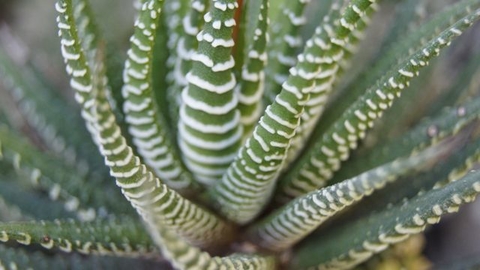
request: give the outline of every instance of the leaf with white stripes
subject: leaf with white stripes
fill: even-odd
[[[92,6],[88,0],[73,0],[74,9],[74,17],[79,35],[83,38],[80,41],[90,66],[94,67],[95,72],[95,83],[94,87],[103,89],[108,100],[117,115],[118,114],[124,116],[118,107],[118,104],[123,104],[124,100],[114,96],[112,92],[110,79],[113,75],[111,72],[109,78],[108,67],[116,69],[119,61],[114,61],[117,59],[111,59],[119,56],[109,55],[106,43],[96,22]],[[114,91],[120,92],[117,87]],[[113,85],[118,87],[116,81]]]
[[[141,224],[133,222],[130,220],[107,221],[98,219],[92,222],[80,222],[72,220],[66,220],[0,223],[0,242],[15,242],[24,245],[38,245],[46,249],[58,249],[64,252],[78,252],[84,254],[93,254],[123,256],[144,256],[156,252],[156,248]]]
[[[126,61],[124,73],[124,85],[122,92],[125,99],[124,106],[124,110],[126,121],[129,125],[129,132],[133,138],[133,142],[143,160],[166,184],[175,189],[181,190],[191,187],[193,179],[191,175],[182,164],[174,145],[169,136],[167,136],[165,128],[167,126],[166,121],[158,112],[158,108],[155,107],[154,97],[152,91],[152,66],[153,54],[152,49],[155,39],[156,29],[158,26],[160,9],[162,1],[143,3],[139,17],[136,23],[135,32],[131,39],[131,47],[128,53],[128,57]]]
[[[245,64],[249,50],[249,49],[255,41],[253,37],[256,27],[257,29],[260,11],[263,1],[244,1],[239,2],[239,8],[236,10],[235,19],[237,23],[233,36],[235,40],[235,45],[232,51],[234,57],[235,63],[234,71],[237,81],[241,82],[241,71]],[[271,1],[269,1],[268,8],[270,10]],[[268,12],[269,16],[272,12]]]
[[[368,22],[378,8],[375,2],[365,10],[352,8],[358,4],[354,3],[342,13],[340,4],[344,1],[334,1],[328,15],[327,15],[322,23],[316,30],[316,38],[308,42],[313,42],[319,45],[323,49],[319,55],[308,55],[305,57],[314,57],[320,64],[320,70],[315,79],[315,86],[305,107],[305,112],[302,114],[301,123],[293,140],[288,156],[287,164],[291,163],[305,146],[305,142],[310,136],[313,131],[316,124],[322,115],[326,103],[333,89],[333,85],[338,79],[341,70],[347,68],[350,58],[365,30]],[[354,24],[348,24],[346,18],[353,15],[359,16],[358,21]]]
[[[438,148],[433,148],[418,154],[411,157],[399,158],[396,160],[382,165],[352,178],[345,180],[340,183],[312,192],[296,199],[290,203],[254,225],[249,231],[249,238],[254,242],[267,249],[278,251],[284,250],[292,246],[305,237],[322,224],[341,211],[361,200],[365,197],[378,190],[383,188],[386,184],[393,182],[399,177],[422,167],[447,150],[446,146],[441,146]]]
[[[98,63],[97,50],[100,50],[101,43],[103,42],[96,24],[92,8],[88,0],[73,0],[74,10],[74,17],[79,35],[83,37],[81,40],[81,45],[84,50],[87,57],[91,65],[98,64],[102,63]]]
[[[254,269],[271,270],[276,269],[277,262],[274,257],[254,254],[247,254],[237,253],[223,257],[212,256],[196,247],[191,246],[170,231],[163,229],[151,233],[155,236],[153,238],[156,243],[161,249],[163,255],[170,260],[175,268],[188,270],[201,269]]]
[[[237,157],[222,179],[214,188],[212,194],[221,212],[230,219],[243,224],[251,220],[259,214],[270,198],[283,164],[290,143],[300,122],[300,118],[310,94],[314,86],[315,78],[321,70],[320,63],[315,62],[315,57],[306,57],[310,55],[318,55],[322,49],[316,42],[307,42],[305,50],[299,57],[299,62],[296,67],[291,69],[289,77],[282,87],[282,91],[277,95],[273,104],[267,107],[266,111],[255,128],[251,136],[240,151]],[[371,3],[369,0],[356,1],[362,8],[367,9]],[[360,16],[349,16],[347,21],[353,25]],[[347,37],[350,31],[346,31],[342,37]],[[313,41],[319,33],[317,33],[312,37]]]
[[[480,173],[473,171],[463,178],[440,189],[428,191],[403,203],[399,203],[380,212],[343,226],[337,227],[325,234],[316,235],[301,245],[294,252],[294,259],[290,266],[296,269],[327,269],[350,268],[368,259],[373,255],[386,249],[390,245],[403,241],[411,235],[424,231],[429,224],[436,224],[444,214],[457,212],[460,206],[473,201],[480,191]]]
[[[76,99],[82,107],[84,116],[94,128],[93,133],[97,138],[100,149],[105,158],[105,163],[110,169],[111,175],[116,178],[117,185],[121,188],[124,195],[145,221],[154,225],[157,229],[164,228],[171,229],[191,243],[202,246],[208,246],[228,241],[233,232],[233,226],[217,217],[212,213],[202,208],[182,197],[176,192],[170,189],[145,166],[140,161],[139,157],[135,156],[132,149],[127,145],[109,105],[104,96],[104,92],[96,92],[92,85],[91,71],[83,53],[78,44],[78,39],[76,29],[72,19],[72,6],[70,0],[62,0],[57,3],[56,8],[59,13],[58,24],[62,41],[62,52],[66,62],[66,69],[71,77],[71,85],[76,93]],[[158,16],[158,12],[152,9],[155,5],[155,0],[151,0],[142,5],[143,16]]]
[[[243,138],[250,136],[263,111],[262,97],[265,85],[265,73],[264,69],[267,62],[266,46],[269,39],[269,34],[267,30],[269,25],[268,20],[269,0],[262,0],[260,10],[254,32],[253,41],[246,52],[244,64],[241,70],[241,79],[237,85],[237,91],[239,98],[238,106],[241,116],[240,122],[243,124]]]
[[[266,75],[265,94],[266,99],[271,103],[275,100],[275,96],[280,93],[283,83],[287,80],[289,68],[295,66],[297,62],[295,56],[298,50],[302,49],[303,42],[300,29],[307,21],[304,15],[304,11],[311,0],[292,0],[288,1],[283,1],[282,5],[277,16],[272,22],[271,32],[268,34],[273,38],[268,44],[267,49],[269,61],[265,70]]]
[[[388,162],[400,156],[408,155],[429,146],[437,143],[444,138],[450,136],[457,134],[463,128],[477,119],[480,115],[480,98],[476,98],[452,108],[447,108],[434,117],[425,119],[402,136],[390,140],[382,144],[377,145],[367,153],[345,162],[343,169],[334,175],[331,182],[338,182],[386,162]]]
[[[209,2],[205,0],[189,0],[182,4],[178,5],[178,1],[171,1],[172,8],[185,9],[183,16],[178,16],[181,14],[176,14],[178,18],[174,17],[175,13],[168,16],[172,17],[170,24],[179,23],[172,31],[169,37],[168,44],[171,54],[168,60],[171,69],[167,77],[169,84],[166,95],[169,102],[169,115],[175,127],[179,119],[179,112],[182,101],[181,94],[184,88],[188,86],[188,82],[186,77],[192,66],[192,57],[198,46],[197,36],[204,22],[203,17],[207,9]],[[175,27],[173,25],[169,27]]]
[[[330,127],[306,154],[301,157],[300,161],[296,163],[292,169],[283,179],[280,183],[279,196],[285,198],[295,197],[315,189],[324,185],[340,167],[342,162],[348,158],[351,150],[357,147],[358,141],[365,137],[366,130],[373,126],[373,121],[381,116],[384,110],[386,110],[408,85],[413,77],[417,76],[422,68],[428,65],[428,62],[438,55],[441,49],[448,45],[474,22],[480,17],[480,10],[475,10],[446,29],[436,37],[428,42],[425,46],[413,54],[406,60],[387,73],[372,87],[346,110],[342,116]]]
[[[378,58],[375,62],[371,64],[371,68],[365,69],[355,79],[335,91],[340,92],[337,99],[330,103],[327,112],[322,119],[322,126],[327,127],[331,126],[344,112],[357,99],[368,90],[368,88],[374,84],[376,80],[385,74],[385,71],[392,69],[398,64],[408,59],[412,53],[426,45],[429,40],[434,38],[439,35],[442,30],[447,28],[455,21],[457,21],[471,13],[471,10],[478,6],[478,0],[464,0],[454,5],[450,6],[419,27],[418,31],[413,31],[404,36],[398,37],[389,45],[385,47],[382,56]],[[323,130],[318,130],[317,134],[321,135]],[[387,123],[396,123],[394,120]],[[426,70],[424,74],[430,71]],[[477,3],[475,6],[471,5]]]
[[[228,241],[233,232],[233,226],[225,222],[206,210],[189,201],[159,181],[146,166],[140,163],[139,158],[134,155],[131,148],[126,145],[125,140],[122,136],[109,107],[104,103],[97,103],[94,113],[98,118],[98,122],[95,126],[98,131],[101,144],[101,152],[105,155],[106,165],[110,167],[111,173],[117,180],[117,185],[122,188],[122,192],[141,216],[148,222],[156,225],[157,229],[165,227],[173,230],[193,244],[204,246],[214,245]]]
[[[386,205],[395,204],[399,203],[403,200],[410,199],[423,192],[445,186],[447,184],[463,177],[472,169],[473,169],[480,160],[480,139],[476,138],[473,142],[466,144],[461,147],[457,146],[451,149],[454,150],[446,160],[442,160],[433,167],[427,171],[423,171],[417,174],[402,177],[387,187],[381,192],[375,193],[363,200],[362,203],[349,209],[337,222],[343,222],[347,223],[359,217],[366,216],[379,211]]]
[[[158,267],[158,262],[141,258],[118,257],[94,255],[88,256],[84,256],[80,254],[69,254],[69,256],[65,256],[65,254],[46,254],[39,251],[28,251],[24,249],[8,247],[0,245],[0,269],[5,270],[31,269],[40,270],[63,269],[74,269],[78,270],[99,269],[114,269],[119,270],[142,269],[151,269],[155,266]]]
[[[179,146],[183,153],[184,162],[193,174],[196,180],[206,185],[212,185],[218,181],[234,158],[241,143],[242,129],[240,122],[240,114],[237,108],[238,98],[234,90],[236,83],[235,77],[232,71],[235,63],[231,51],[234,44],[232,34],[235,24],[234,13],[239,4],[234,0],[214,0],[209,10],[204,17],[205,23],[197,38],[199,43],[198,48],[191,57],[192,63],[191,71],[187,75],[188,85],[182,93],[182,105],[180,111],[179,132]]]

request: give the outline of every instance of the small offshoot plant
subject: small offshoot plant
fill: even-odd
[[[129,49],[124,57],[104,40],[95,22],[94,11],[87,0],[60,0],[55,4],[60,45],[74,99],[69,99],[51,87],[34,61],[12,57],[5,48],[0,50],[0,81],[16,105],[3,101],[0,131],[1,158],[0,205],[0,269],[137,269],[153,267],[188,269],[351,269],[440,221],[440,217],[473,200],[480,191],[480,173],[473,170],[480,156],[478,121],[480,113],[479,83],[480,47],[473,32],[439,57],[442,52],[480,18],[480,0],[442,1],[411,0],[395,1],[360,0],[142,0],[136,2],[137,13]],[[360,42],[370,28],[371,39]]]

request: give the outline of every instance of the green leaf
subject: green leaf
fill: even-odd
[[[389,183],[394,182],[397,178],[423,166],[428,162],[431,162],[434,157],[441,155],[446,149],[430,149],[412,157],[400,158],[392,162],[384,164],[357,176],[339,183],[310,193],[296,199],[267,217],[255,224],[249,231],[249,238],[254,242],[267,249],[278,251],[283,250],[292,246],[339,212],[352,205]]]
[[[419,74],[420,70],[431,60],[438,55],[441,49],[445,47],[480,17],[480,9],[475,11],[454,23],[421,49],[416,52],[408,59],[397,66],[383,77],[361,97],[348,108],[344,113],[323,135],[282,180],[280,184],[279,197],[288,198],[295,197],[324,185],[340,167],[342,162],[348,158],[351,150],[357,147],[358,140],[364,138],[366,130],[373,126],[373,121],[381,116],[383,111],[390,107],[396,97],[400,95],[402,90],[409,85],[411,79]]]
[[[354,176],[363,171],[372,168],[401,156],[405,156],[422,149],[428,146],[433,145],[445,138],[456,134],[471,122],[476,120],[480,114],[480,98],[476,98],[452,108],[447,108],[432,118],[425,119],[405,134],[397,138],[394,138],[382,144],[377,145],[367,153],[348,161],[344,165],[344,169],[341,170],[333,177],[332,182],[338,182],[344,179]]]
[[[198,248],[191,246],[170,231],[162,229],[164,230],[155,231],[154,236],[154,240],[161,248],[162,254],[172,262],[173,266],[179,269],[260,269],[271,270],[276,269],[276,262],[274,258],[270,256],[243,254],[237,253],[223,257],[212,257],[206,252],[202,251]]]
[[[315,139],[322,135],[325,130],[321,130],[331,126],[346,110],[380,78],[385,75],[385,71],[391,70],[396,65],[408,59],[412,53],[426,45],[429,40],[434,38],[439,35],[440,31],[447,28],[455,21],[457,21],[471,13],[471,9],[475,9],[475,0],[464,0],[454,5],[450,6],[440,13],[435,15],[431,20],[424,24],[416,31],[412,31],[407,35],[403,37],[395,36],[395,40],[391,42],[391,45],[385,46],[384,52],[381,57],[371,64],[372,68],[364,69],[362,73],[349,83],[342,85],[340,89],[335,89],[339,96],[329,105],[328,110],[317,129]],[[476,5],[478,8],[478,1]]]
[[[410,199],[423,192],[445,186],[447,184],[457,180],[465,176],[475,165],[479,161],[480,153],[479,149],[480,145],[480,139],[476,138],[473,142],[460,146],[459,143],[454,141],[451,154],[444,160],[442,160],[432,168],[425,170],[418,174],[402,177],[387,187],[381,192],[376,193],[364,199],[362,203],[349,209],[347,213],[344,213],[338,222],[343,222],[348,223],[360,217],[369,215],[372,213],[380,211],[386,205],[396,204],[406,199]],[[460,141],[465,139],[460,137]],[[452,139],[446,138],[447,141]]]
[[[167,122],[159,113],[159,109],[155,107],[154,97],[152,91],[152,70],[153,52],[156,30],[158,26],[162,1],[157,1],[147,7],[147,3],[143,4],[135,29],[135,33],[130,39],[131,45],[125,65],[124,76],[124,85],[122,92],[125,100],[124,105],[125,120],[129,125],[129,131],[139,154],[146,163],[164,183],[175,189],[180,190],[192,187],[193,177],[182,164],[173,142],[165,129]]]
[[[151,269],[154,267],[159,267],[160,262],[154,262],[150,260],[135,258],[100,256],[90,255],[92,256],[84,256],[76,254],[69,254],[67,257],[65,254],[51,255],[47,255],[41,252],[30,252],[17,248],[11,248],[0,245],[0,268],[8,270],[25,269],[47,270],[54,269],[73,269],[77,270],[88,269],[115,269],[119,270],[140,269]]]
[[[174,231],[195,245],[207,246],[222,243],[229,240],[225,235],[233,235],[233,226],[220,219],[212,213],[194,204],[166,186],[145,166],[126,143],[109,105],[106,101],[103,92],[98,92],[92,86],[92,79],[90,73],[90,68],[85,60],[85,56],[79,47],[77,33],[71,16],[72,12],[71,0],[62,0],[57,3],[56,8],[59,13],[58,24],[62,40],[62,52],[66,61],[67,71],[71,77],[71,86],[76,92],[77,100],[82,107],[84,117],[93,127],[92,131],[113,177],[127,199],[147,223],[154,224],[156,229],[166,228]],[[155,0],[151,0],[142,5],[143,15],[157,17],[159,12],[155,7]]]
[[[251,136],[240,150],[238,155],[221,180],[211,191],[211,195],[222,214],[239,223],[244,224],[258,215],[270,198],[276,183],[277,178],[281,170],[291,141],[300,122],[301,113],[315,84],[315,78],[321,71],[320,67],[321,61],[316,61],[316,57],[322,50],[320,44],[313,42],[307,42],[305,50],[299,57],[299,64],[290,70],[290,76],[282,87],[282,91],[277,96],[274,103],[267,107],[266,111],[255,128]],[[352,25],[359,19],[359,15],[345,16]],[[365,9],[372,3],[367,1],[359,0],[358,4]],[[341,43],[348,36],[349,30],[343,36],[339,34],[338,42]],[[316,33],[311,40],[317,38],[320,33]],[[351,10],[345,14],[356,13]]]
[[[118,68],[116,61],[118,57],[108,51],[107,48],[106,42],[102,36],[95,19],[94,13],[89,0],[73,0],[74,10],[73,16],[77,27],[78,33],[82,38],[80,42],[89,63],[93,70],[94,80],[94,87],[102,89],[105,93],[107,99],[116,114],[123,117],[125,116],[119,110],[117,102],[119,101],[123,105],[124,100],[119,100],[112,91],[109,79],[110,79],[107,67]],[[118,86],[116,82],[114,82],[114,86]],[[117,87],[113,90],[119,90]]]
[[[71,220],[67,221],[62,221],[58,220],[54,221],[0,223],[0,242],[16,242],[23,245],[39,245],[46,249],[57,249],[68,253],[73,251],[85,254],[93,254],[123,256],[143,256],[156,252],[156,248],[140,224],[128,220],[108,221],[95,219],[95,221],[86,223]]]
[[[172,123],[172,128],[176,129],[179,119],[179,113],[182,100],[181,94],[184,88],[188,86],[188,82],[186,77],[192,66],[192,57],[198,46],[197,35],[200,31],[204,23],[203,18],[208,7],[210,1],[202,0],[190,0],[178,5],[178,1],[171,1],[171,9],[179,9],[167,17],[172,17],[168,23],[171,32],[169,36],[168,46],[171,52],[167,65],[171,65],[167,80],[170,82],[166,93],[168,101],[169,113]]]
[[[334,83],[341,75],[341,70],[346,68],[350,59],[351,53],[355,50],[359,40],[362,36],[368,22],[378,8],[375,3],[368,7],[360,14],[355,23],[350,24],[350,28],[347,33],[339,34],[347,27],[338,22],[347,22],[346,17],[352,14],[352,8],[348,9],[343,13],[341,13],[339,3],[334,2],[328,14],[322,23],[316,30],[316,36],[312,41],[319,44],[322,49],[321,53],[314,58],[320,63],[320,70],[315,79],[315,86],[312,91],[310,98],[305,107],[305,111],[302,115],[301,124],[297,131],[288,154],[287,165],[296,159],[301,150],[305,147],[305,142],[310,136],[313,131],[316,124],[322,115],[326,102],[332,91]],[[340,38],[344,42],[339,42]]]
[[[173,116],[170,112],[171,107],[167,89],[170,85],[170,83],[173,60],[176,56],[172,49],[176,47],[176,43],[172,45],[173,42],[176,42],[178,36],[175,30],[181,27],[180,20],[181,17],[180,12],[183,8],[177,9],[177,1],[167,1],[163,5],[162,12],[160,12],[159,22],[157,27],[152,49],[152,74],[156,75],[152,77],[152,93],[155,98],[156,107],[158,111],[158,114],[162,116],[168,125],[165,129],[170,137],[170,139],[173,143],[176,132],[175,126],[179,120],[173,120]],[[180,4],[181,8],[185,5],[183,0]]]
[[[480,191],[480,173],[472,171],[465,177],[441,189],[428,191],[404,203],[400,203],[381,212],[337,228],[325,235],[318,235],[300,246],[294,253],[294,259],[291,266],[297,269],[316,266],[315,269],[347,268],[352,267],[366,260],[374,254],[382,251],[392,244],[403,241],[411,235],[419,233],[425,230],[428,224],[438,223],[442,215],[458,211],[459,206],[472,201]]]
[[[258,24],[259,17],[261,6],[263,1],[248,1],[241,0],[241,4],[237,10],[235,15],[237,23],[236,30],[234,30],[234,37],[236,41],[233,50],[233,54],[235,62],[234,72],[236,77],[237,81],[241,82],[241,72],[242,68],[245,64],[245,61],[249,52],[249,49],[255,41],[253,37]],[[270,9],[271,0],[267,2],[269,2],[268,9]],[[269,11],[267,15],[272,14]]]
[[[100,47],[102,42],[103,42],[96,24],[95,19],[92,8],[88,0],[73,0],[74,10],[74,17],[79,35],[83,37],[81,41],[81,45],[83,49],[84,49],[90,65],[100,64],[98,62],[98,58],[97,51],[101,49]]]
[[[300,29],[307,21],[304,15],[304,11],[307,5],[310,1],[296,0],[284,1],[277,16],[272,23],[271,31],[268,35],[272,37],[272,41],[268,43],[267,49],[269,61],[268,61],[265,72],[266,76],[265,89],[265,95],[270,104],[275,100],[275,96],[280,93],[283,83],[287,80],[289,68],[296,65],[297,61],[295,57],[297,50],[301,49],[304,41],[300,35]]]
[[[424,109],[429,107],[426,100],[427,95],[428,96],[432,94],[423,90],[426,89],[432,89],[430,84],[434,81],[435,67],[444,64],[445,55],[443,55],[433,61],[432,65],[428,67],[417,77],[412,80],[410,85],[409,90],[403,92],[402,97],[394,102],[391,108],[386,111],[368,134],[365,140],[366,143],[358,151],[358,153],[369,151],[373,145],[383,144],[387,141],[390,141],[401,136],[411,128],[417,125],[421,121],[425,114]],[[411,106],[417,108],[417,110],[405,110],[406,106]]]
[[[250,136],[263,111],[262,97],[264,89],[265,79],[265,74],[264,70],[267,60],[266,46],[269,38],[268,33],[268,0],[262,0],[260,7],[260,11],[256,20],[253,41],[249,47],[245,59],[244,64],[241,70],[241,79],[237,85],[237,91],[239,98],[239,102],[238,106],[241,116],[240,122],[243,124],[243,138]]]
[[[27,219],[16,206],[7,204],[0,196],[0,222],[11,221],[18,221],[25,220]]]
[[[237,108],[238,100],[234,90],[236,82],[235,77],[232,71],[235,63],[231,51],[234,44],[232,33],[235,25],[234,14],[239,4],[234,0],[214,0],[209,10],[204,17],[205,23],[201,31],[197,36],[199,43],[198,48],[191,57],[192,67],[187,76],[188,86],[182,93],[182,106],[180,110],[179,133],[179,143],[183,156],[184,161],[196,180],[207,186],[214,184],[219,180],[236,155],[241,142],[242,130],[240,123],[240,114]]]

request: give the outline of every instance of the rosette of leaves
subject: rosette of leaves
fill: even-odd
[[[138,12],[123,66],[117,64],[122,55],[111,51],[95,22],[94,11],[87,0],[60,0],[55,4],[62,55],[77,106],[62,97],[42,77],[35,63],[26,58],[21,63],[2,49],[0,53],[0,79],[17,106],[4,106],[0,129],[1,156],[0,207],[0,269],[92,268],[151,267],[167,263],[179,269],[342,269],[355,267],[438,222],[442,215],[456,211],[480,192],[480,174],[474,170],[479,157],[478,117],[480,112],[478,79],[480,53],[473,37],[438,56],[480,18],[480,0],[463,0],[433,11],[432,1],[318,0],[251,1],[221,0],[140,0],[135,3]],[[382,23],[377,15],[388,15],[387,32],[374,42],[361,41],[367,30]],[[370,48],[377,48],[367,57],[359,57]],[[305,17],[306,9],[315,11],[315,16]],[[68,255],[63,253],[79,253],[89,256]],[[442,91],[432,90],[441,83]],[[428,67],[434,61],[439,68]]]

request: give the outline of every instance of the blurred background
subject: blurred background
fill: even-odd
[[[6,22],[8,29],[2,26],[3,37],[2,41],[7,43],[5,36],[10,34],[19,39],[27,47],[22,47],[20,43],[12,44],[6,46],[14,47],[18,50],[26,50],[30,51],[29,56],[38,63],[40,68],[44,66],[49,68],[44,70],[47,75],[51,75],[50,79],[61,85],[65,85],[65,81],[63,61],[59,52],[59,43],[56,27],[56,12],[54,8],[56,0],[0,0],[0,21]],[[97,12],[98,22],[108,43],[114,45],[123,51],[126,51],[134,20],[132,0],[116,0],[114,1],[91,1],[93,6]],[[4,33],[7,31],[11,33]],[[21,54],[25,52],[18,52]]]
[[[30,57],[54,85],[59,89],[67,89],[67,81],[60,53],[55,20],[54,0],[0,0],[0,45],[8,48],[11,53],[18,54],[18,57]],[[441,223],[430,228],[426,234],[428,240],[425,249],[425,254],[437,266],[446,266],[449,262],[469,257],[480,257],[480,200],[461,208],[459,213],[450,215],[443,219]],[[116,46],[123,54],[126,50],[131,32],[134,18],[132,0],[120,0],[110,1],[105,0],[101,1],[91,1],[95,8],[100,26],[103,30],[108,43]],[[471,34],[458,45],[451,49],[447,54],[461,62],[465,56],[458,52],[465,49],[480,48],[480,30],[477,23],[476,29],[470,30]],[[439,88],[446,81],[451,79],[450,74],[455,73],[455,67],[441,67],[436,71],[439,75],[435,78],[438,82]],[[378,40],[387,29],[388,23],[381,23],[369,32],[367,40]],[[375,53],[375,46],[370,46],[354,61],[361,62]],[[387,2],[386,12],[379,15],[376,19],[388,22],[391,11]],[[456,2],[452,1],[432,0],[430,10],[435,10],[436,6],[441,6],[446,2]],[[309,16],[315,17],[316,12],[321,12],[321,7],[315,7],[315,1],[311,1],[313,6],[309,11]],[[305,35],[311,34],[312,29],[305,29]],[[429,10],[418,11],[426,13],[422,16],[428,16]],[[65,91],[60,94],[72,95],[71,92]],[[412,117],[415,118],[417,112],[412,112]]]

